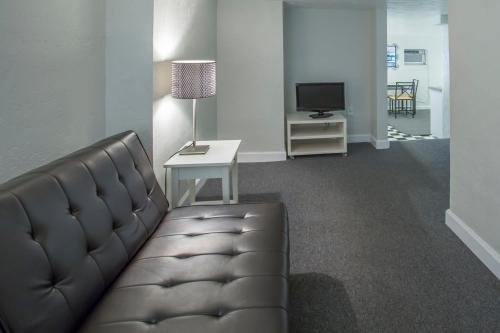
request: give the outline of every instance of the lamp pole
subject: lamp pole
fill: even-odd
[[[192,108],[193,116],[193,138],[192,143],[193,147],[196,147],[196,129],[197,125],[196,118],[196,109],[197,99],[193,99],[193,104]]]

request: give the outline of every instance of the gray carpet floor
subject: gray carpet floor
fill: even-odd
[[[388,118],[388,124],[394,127],[400,131],[407,134],[416,135],[427,135],[431,134],[430,114],[430,110],[417,110],[416,114],[414,119],[411,115],[399,114],[398,118],[394,118],[394,115],[390,114]]]
[[[449,140],[432,140],[394,143],[389,151],[377,151],[367,144],[350,145],[350,156],[346,158],[339,156],[305,157],[283,162],[240,165],[240,190],[242,202],[284,201],[289,213],[291,252],[290,307],[291,332],[500,332],[500,283],[444,224],[445,211],[449,206]],[[210,180],[202,191],[201,196],[208,198],[220,193],[220,184]]]

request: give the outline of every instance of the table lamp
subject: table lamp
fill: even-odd
[[[216,61],[207,60],[185,60],[181,61],[172,61],[172,97],[176,99],[193,99],[193,137],[192,144],[181,151],[179,155],[197,155],[206,154],[209,149],[208,145],[197,145],[196,140],[196,105],[197,99],[210,97],[216,95]]]

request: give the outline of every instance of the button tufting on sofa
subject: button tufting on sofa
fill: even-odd
[[[52,288],[55,288],[56,287],[58,283],[58,280],[55,275],[56,274],[52,274],[49,281],[50,281],[50,286],[51,284]]]
[[[179,255],[175,256],[175,258],[180,260],[184,260],[188,259],[192,257],[192,255]]]
[[[0,244],[9,250],[0,252],[0,289],[1,328],[8,327],[8,332],[74,332],[85,333],[134,332],[275,333],[288,333],[288,244],[286,214],[282,204],[260,204],[182,207],[167,214],[168,204],[159,186],[147,156],[136,134],[127,132],[105,140],[0,187]],[[68,223],[72,217],[68,213],[75,217],[76,223]]]
[[[147,321],[147,324],[152,325],[156,325],[159,321],[155,319],[151,319]]]
[[[133,207],[133,213],[137,213],[136,214],[141,212],[144,211],[146,206],[147,206],[147,201],[146,203],[141,206],[143,207]]]

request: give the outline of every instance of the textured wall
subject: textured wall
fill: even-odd
[[[137,132],[150,156],[152,152],[152,106],[153,84],[153,42],[152,38],[153,30],[153,0],[106,0],[106,136],[131,129]]]
[[[105,10],[103,0],[48,0],[44,1],[26,0],[15,1],[0,1],[0,182],[40,165],[102,138],[104,134],[104,21]]]
[[[373,42],[374,14],[372,10],[324,9],[292,7],[287,7],[285,13],[285,106],[288,112],[296,109],[295,86],[296,82],[346,82],[346,106],[349,111],[348,118],[348,132],[349,136],[358,135],[370,137],[371,133],[371,113],[375,111],[374,92],[374,54],[375,43]]]
[[[217,17],[217,0],[154,0],[154,6],[153,58],[154,64],[153,138],[154,136],[153,153],[154,167],[156,175],[161,185],[164,185],[164,173],[163,165],[173,153],[192,138],[192,100],[178,100],[171,98],[171,60],[187,60],[200,59],[217,60],[217,41],[216,37]],[[217,139],[217,96],[198,100],[197,109],[197,139]]]
[[[498,143],[500,142],[500,96],[496,88],[500,74],[500,65],[491,58],[500,53],[500,45],[494,41],[498,40],[500,4],[497,0],[482,0],[478,1],[456,0],[449,2],[450,61],[451,72],[451,211],[463,221],[495,250],[500,254],[500,175],[500,159]]]
[[[387,10],[378,8],[374,10],[374,27],[373,31],[374,51],[373,63],[374,69],[374,108],[371,114],[371,127],[372,143],[374,143],[377,149],[385,149],[389,148],[387,128],[387,121],[388,117],[387,110],[387,70],[386,66],[387,54]]]
[[[245,153],[262,152],[282,159],[286,157],[284,147],[284,128],[283,37],[283,5],[281,1],[258,0],[218,0],[218,37],[217,41],[218,63],[218,136],[222,139],[243,139],[241,151]]]

